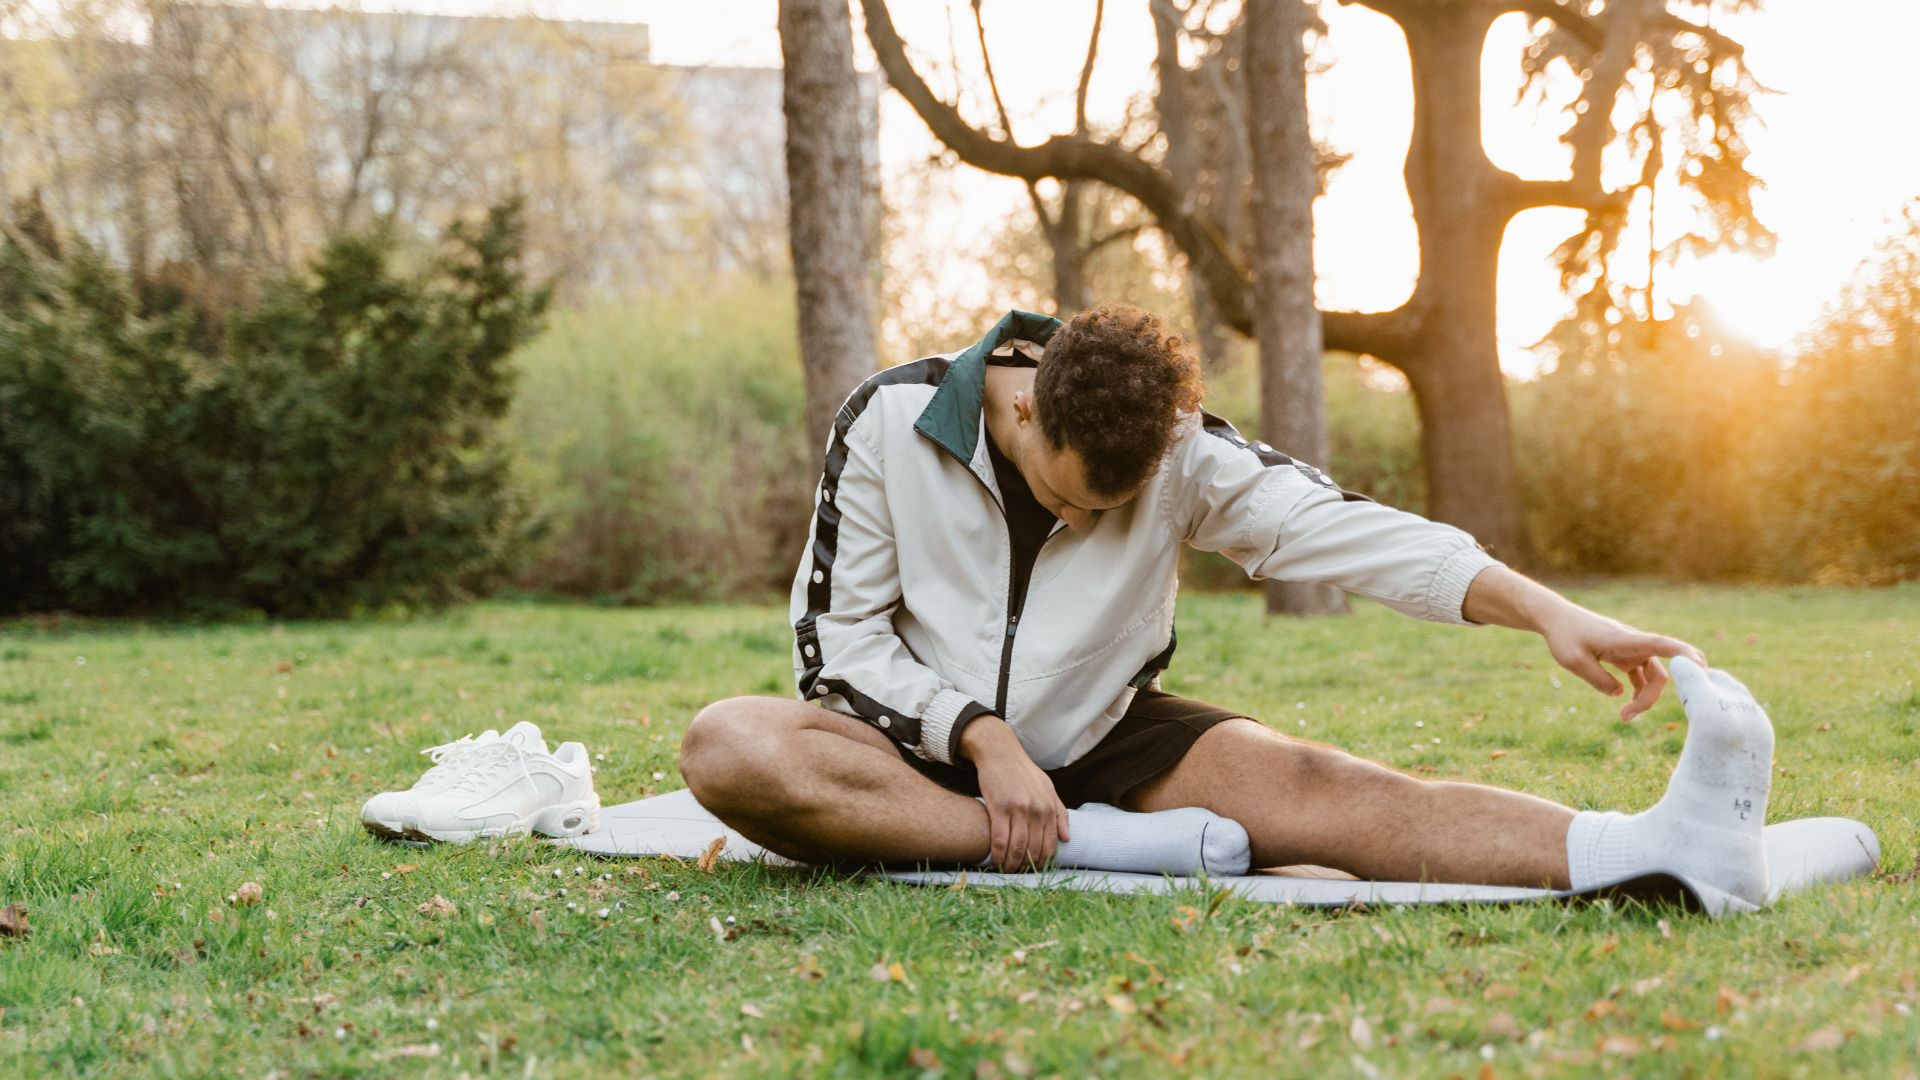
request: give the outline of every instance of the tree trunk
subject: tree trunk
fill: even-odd
[[[1511,448],[1511,426],[1495,336],[1498,251],[1512,210],[1503,185],[1507,178],[1485,155],[1481,137],[1479,64],[1495,6],[1471,2],[1425,6],[1386,4],[1407,36],[1414,86],[1415,122],[1404,173],[1417,224],[1422,268],[1411,307],[1419,324],[1401,355],[1385,357],[1407,374],[1417,401],[1429,495],[1428,516],[1464,529],[1505,561],[1526,565],[1532,562]]]
[[[1260,366],[1262,438],[1308,462],[1325,462],[1328,440],[1321,369],[1323,335],[1314,296],[1312,205],[1319,185],[1306,111],[1304,38],[1309,14],[1302,0],[1250,0],[1246,9],[1248,114],[1251,130],[1253,194],[1252,249],[1252,306]],[[1337,587],[1304,583],[1268,582],[1266,593],[1268,614],[1316,615],[1347,612],[1346,597]]]
[[[778,18],[783,58],[790,241],[798,304],[799,341],[805,382],[807,433],[818,453],[847,394],[877,367],[869,286],[868,206],[861,119],[864,114],[853,61],[848,0],[780,0]]]

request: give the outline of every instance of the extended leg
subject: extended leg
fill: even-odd
[[[1474,784],[1420,780],[1324,745],[1292,738],[1249,719],[1218,724],[1204,734],[1177,765],[1129,792],[1127,808],[1147,811],[1198,805],[1245,825],[1252,841],[1254,866],[1268,867],[1308,863],[1346,871],[1364,879],[1567,887],[1567,833],[1575,811],[1535,796]]]

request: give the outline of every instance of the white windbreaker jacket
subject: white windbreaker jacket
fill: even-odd
[[[1002,501],[987,451],[983,404],[987,355],[1013,340],[1044,342],[1061,323],[1049,317],[1015,310],[974,347],[897,366],[868,377],[847,399],[830,434],[806,552],[794,579],[790,605],[798,696],[872,723],[922,759],[953,762],[965,723],[986,712],[1006,719],[1035,763],[1052,770],[1082,757],[1120,721],[1138,689],[1154,684],[1172,659],[1179,545],[1223,553],[1255,577],[1330,583],[1424,620],[1462,624],[1461,603],[1474,576],[1496,562],[1466,533],[1340,490],[1325,474],[1242,435],[1211,413],[1188,418],[1168,456],[1134,500],[1099,513],[1086,530],[1057,525],[1039,550],[1022,610],[1011,610],[1011,550]]]

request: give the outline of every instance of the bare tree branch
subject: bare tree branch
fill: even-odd
[[[1088,132],[1086,105],[1090,83],[1097,56],[1099,39],[1104,17],[1104,0],[1096,0],[1094,19],[1076,92],[1075,134],[1085,136]],[[978,3],[976,2],[976,17],[978,12]]]
[[[1549,19],[1592,49],[1600,49],[1604,37],[1602,29],[1590,18],[1576,9],[1572,5],[1554,0],[1503,0],[1502,10],[1525,14],[1537,19]]]

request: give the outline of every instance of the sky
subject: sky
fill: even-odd
[[[1754,198],[1760,216],[1780,237],[1772,258],[1727,253],[1660,268],[1656,292],[1667,303],[1702,297],[1737,331],[1765,347],[1788,348],[1834,298],[1906,202],[1920,196],[1920,144],[1905,113],[1911,43],[1920,37],[1920,4],[1909,0],[1852,0],[1844,6],[1812,0],[1770,0],[1759,14],[1722,18],[1715,24],[1746,44],[1749,67],[1773,91],[1755,104],[1763,126],[1750,133],[1750,166],[1767,184]],[[1315,135],[1351,155],[1316,206],[1316,260],[1322,306],[1358,310],[1389,309],[1405,299],[1418,272],[1418,251],[1401,171],[1412,120],[1405,44],[1390,20],[1355,4],[1322,3],[1330,32],[1315,53],[1325,68],[1308,91]],[[666,63],[779,66],[775,0],[366,0],[367,5],[462,13],[501,12],[647,23],[655,60]],[[1094,6],[1091,0],[984,0],[989,43],[1020,142],[1035,142],[1070,127],[1073,89]],[[1514,219],[1503,247],[1499,301],[1502,362],[1519,375],[1539,365],[1530,346],[1571,309],[1548,256],[1580,223],[1578,211],[1537,208]],[[1514,103],[1525,19],[1511,14],[1495,24],[1483,57],[1484,142],[1495,163],[1531,180],[1565,177],[1568,154],[1556,139],[1564,120]],[[1146,2],[1109,2],[1089,108],[1094,124],[1119,118],[1129,96],[1152,89],[1153,40]],[[977,72],[978,55],[967,0],[893,0],[895,20],[918,58],[944,67],[952,55]],[[960,167],[953,188],[963,201],[943,225],[956,237],[991,231],[1026,204],[1022,185]],[[883,170],[900,169],[929,155],[933,141],[911,110],[889,93],[880,117]],[[991,291],[991,268],[956,265],[945,288]],[[1618,265],[1623,282],[1644,286],[1645,256]],[[958,88],[950,72],[928,69],[929,83],[950,98]],[[1645,219],[1629,223],[1630,235],[1645,237]],[[864,68],[874,66],[858,34],[856,38]],[[1661,222],[1663,245],[1680,223]],[[967,93],[980,93],[978,77],[965,80]]]

